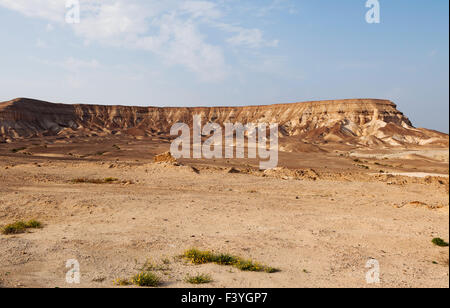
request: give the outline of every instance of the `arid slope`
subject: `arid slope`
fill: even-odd
[[[56,104],[24,98],[20,98],[8,102],[0,103],[0,142],[9,142],[19,139],[31,137],[52,136],[78,137],[82,136],[126,134],[136,136],[145,136],[168,135],[172,125],[178,122],[191,123],[193,115],[201,114],[204,122],[215,122],[222,125],[227,122],[252,123],[278,123],[280,137],[295,137],[295,141],[309,142],[322,144],[330,142],[364,146],[441,145],[448,146],[448,135],[425,129],[416,129],[407,117],[397,109],[395,104],[388,100],[366,99],[323,101],[263,106],[233,107],[222,107],[172,108]]]

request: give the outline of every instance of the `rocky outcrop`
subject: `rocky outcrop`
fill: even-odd
[[[401,113],[390,100],[360,99],[308,102],[262,106],[234,107],[215,107],[171,108],[58,104],[24,98],[20,98],[8,102],[0,103],[0,142],[24,138],[54,135],[67,136],[82,136],[120,134],[136,136],[168,135],[172,125],[178,122],[192,124],[193,115],[201,114],[204,122],[215,122],[221,124],[229,122],[252,123],[278,123],[280,137],[294,137],[300,141],[323,143],[337,142],[358,145],[375,145],[398,146],[409,144],[423,145],[428,144],[439,144],[448,146],[448,135],[434,131],[414,128],[408,118]]]

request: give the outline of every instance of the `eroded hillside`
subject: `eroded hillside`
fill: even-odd
[[[431,130],[415,128],[408,118],[401,112],[393,102],[387,100],[363,99],[323,101],[261,106],[235,107],[218,107],[170,108],[57,104],[24,98],[20,98],[0,104],[0,142],[9,142],[23,138],[58,135],[68,137],[103,135],[123,135],[142,136],[168,135],[173,124],[180,122],[191,124],[193,115],[201,114],[204,122],[215,122],[222,125],[227,122],[254,123],[278,123],[280,137],[293,137],[300,142],[327,143],[332,142],[366,146],[439,145],[448,146],[448,135]]]

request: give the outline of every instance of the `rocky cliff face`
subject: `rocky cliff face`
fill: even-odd
[[[52,135],[69,136],[81,136],[119,134],[138,136],[164,135],[169,134],[171,126],[178,122],[191,124],[193,115],[200,114],[205,122],[215,122],[221,124],[229,122],[252,123],[279,123],[280,137],[294,137],[301,141],[324,143],[337,142],[358,145],[374,145],[399,146],[409,144],[423,145],[428,144],[439,144],[448,146],[448,135],[429,130],[414,128],[408,118],[399,111],[394,103],[386,100],[362,99],[309,102],[266,106],[173,108],[79,105],[56,104],[29,99],[20,98],[8,102],[0,103],[0,141],[7,142],[17,139]]]

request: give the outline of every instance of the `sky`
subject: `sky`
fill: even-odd
[[[380,0],[380,23],[366,23],[366,0],[201,0],[80,0],[80,23],[67,23],[66,15],[72,16],[74,5],[66,9],[67,0],[0,0],[0,102],[23,96],[55,102],[147,106],[224,106],[259,105],[317,100],[356,98],[376,98],[393,100],[412,121],[413,125],[449,132],[449,0]]]

